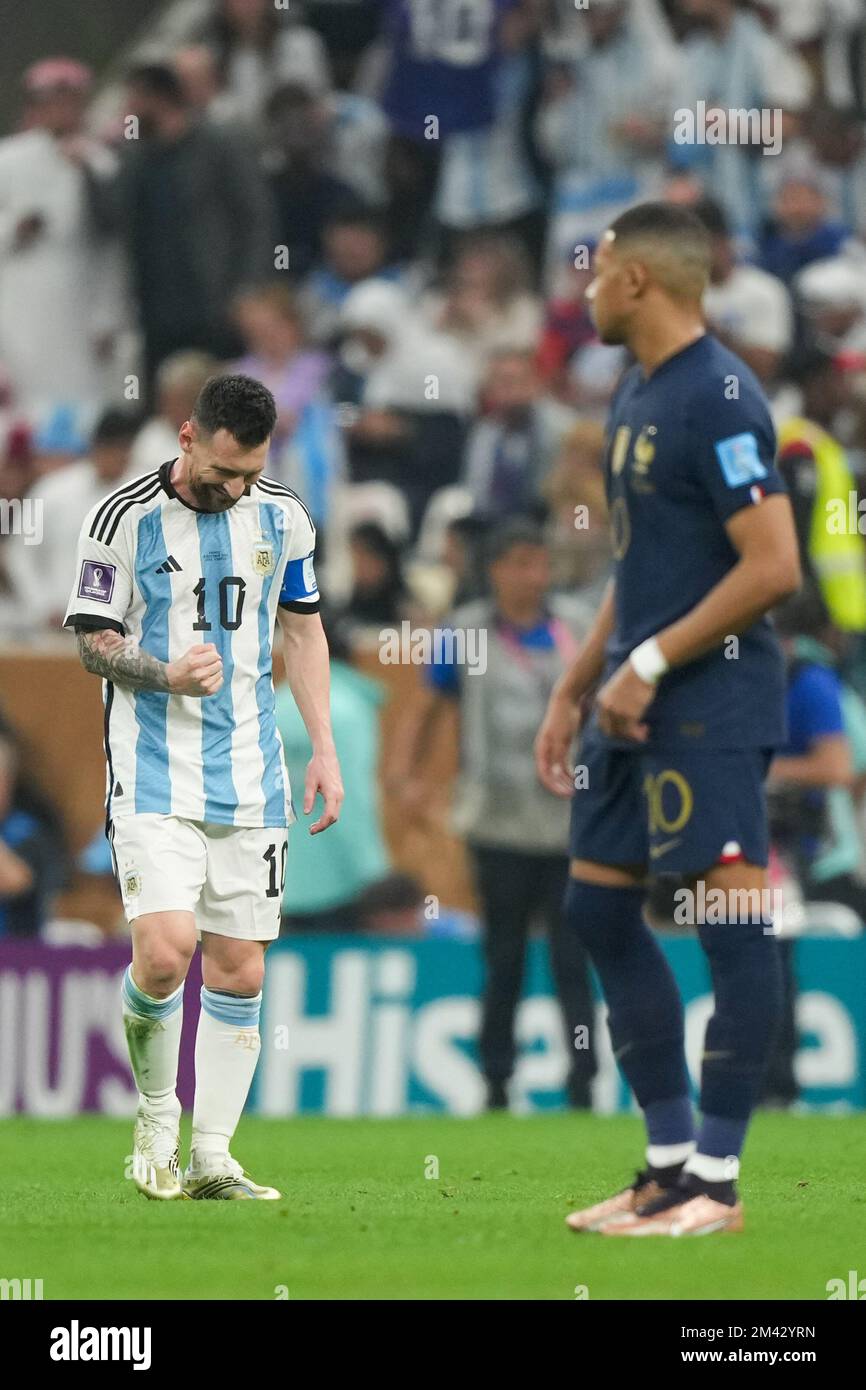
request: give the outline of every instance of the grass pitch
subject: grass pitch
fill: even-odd
[[[92,1116],[68,1121],[0,1120],[0,1278],[42,1278],[45,1299],[335,1299],[532,1300],[615,1299],[827,1299],[827,1280],[866,1274],[866,1116],[759,1115],[750,1138],[744,1165],[745,1234],[686,1240],[618,1240],[572,1235],[562,1223],[567,1211],[605,1196],[629,1180],[642,1152],[642,1127],[636,1118],[563,1114],[523,1117],[496,1114],[470,1119],[423,1117],[389,1120],[243,1119],[233,1151],[258,1181],[276,1185],[286,1194],[281,1202],[147,1202],[123,1176],[124,1156],[131,1150],[131,1123]]]

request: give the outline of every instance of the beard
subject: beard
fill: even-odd
[[[234,506],[239,499],[231,498],[217,485],[202,483],[190,483],[189,487],[197,505],[204,511],[213,512],[223,512]]]

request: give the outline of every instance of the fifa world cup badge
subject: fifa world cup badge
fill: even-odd
[[[275,566],[273,545],[268,542],[262,541],[254,545],[252,557],[253,570],[258,574],[265,575],[273,573]]]

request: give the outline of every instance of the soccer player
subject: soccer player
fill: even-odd
[[[765,398],[753,373],[705,330],[701,305],[710,265],[709,237],[697,218],[685,208],[650,202],[627,211],[606,232],[597,251],[589,299],[602,341],[627,346],[635,358],[612,402],[605,467],[616,565],[594,627],[555,688],[536,744],[537,768],[545,786],[573,797],[567,913],[595,965],[605,998],[614,1053],[644,1114],[648,1136],[646,1162],[631,1187],[567,1219],[571,1228],[614,1235],[697,1234],[742,1228],[742,1209],[736,1188],[741,1151],[779,1013],[781,986],[777,942],[763,910],[768,837],[764,782],[772,750],[784,742],[784,666],[766,611],[800,584],[798,551],[790,504],[774,464],[775,438]],[[644,876],[651,869],[684,876],[723,912],[694,913],[713,984],[715,1008],[707,1027],[701,1073],[700,1122],[695,1130],[683,1041],[683,1007],[671,970],[643,916]],[[568,756],[587,695],[601,682],[585,735],[577,791]]]
[[[254,1182],[228,1152],[256,1066],[265,948],[278,935],[289,826],[296,818],[274,715],[271,651],[276,620],[282,629],[288,680],[312,743],[302,807],[308,815],[319,792],[325,808],[310,830],[318,834],[337,820],[343,793],[329,720],[329,670],[313,562],[315,532],[307,509],[295,492],[263,475],[276,414],[273,396],[261,383],[241,374],[209,378],[178,435],[180,456],[110,494],[91,510],[82,527],[75,580],[64,624],[75,628],[83,666],[104,679],[107,828],[133,944],[133,960],[122,981],[122,1010],[132,1069],[140,1095],[134,1138],[133,1177],[148,1198],[277,1199],[280,1192]],[[199,936],[201,941],[203,983],[195,1053],[196,1084],[190,1162],[182,1176],[179,1172],[177,1075],[184,981]]]

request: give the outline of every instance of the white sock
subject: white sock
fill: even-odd
[[[648,1165],[653,1168],[666,1168],[676,1164],[685,1163],[695,1150],[695,1141],[685,1141],[679,1144],[663,1145],[648,1145],[646,1151],[646,1160]]]
[[[195,1058],[196,1081],[190,1167],[207,1167],[208,1158],[226,1155],[246,1101],[260,1051],[259,1020],[262,996],[244,997],[210,990],[203,986],[201,993],[201,1010],[196,1037]]]
[[[176,1088],[183,1013],[183,984],[164,1000],[156,999],[142,992],[133,980],[131,965],[125,972],[122,983],[122,1010],[130,1062],[142,1102],[151,1109],[172,1108],[176,1105]]]
[[[704,1155],[696,1151],[687,1161],[685,1165],[685,1171],[693,1174],[705,1182],[712,1182],[737,1181],[739,1174],[739,1159],[735,1156],[720,1157]]]

